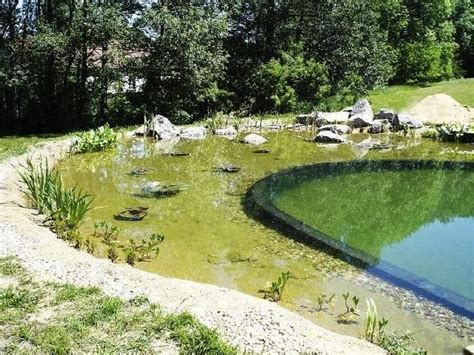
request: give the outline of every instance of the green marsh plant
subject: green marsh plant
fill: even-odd
[[[117,132],[111,128],[108,124],[107,124],[96,129],[88,131],[78,135],[74,144],[73,143],[72,152],[75,153],[86,153],[104,151],[108,149],[112,148],[116,145],[118,138]]]
[[[317,310],[320,312],[329,307],[332,308],[334,308],[334,302],[335,294],[333,294],[330,296],[327,295],[323,293],[322,293],[317,296]]]
[[[259,292],[264,294],[264,298],[274,302],[278,302],[282,299],[283,293],[286,287],[287,283],[291,276],[290,270],[289,271],[281,273],[281,274],[276,281],[272,282],[267,290],[260,290]]]
[[[52,222],[52,228],[61,233],[76,229],[84,218],[87,212],[91,209],[93,198],[80,190],[76,187],[70,188],[65,187],[63,182],[57,171],[51,170],[47,161],[41,161],[36,167],[29,158],[23,168],[19,173],[21,180],[25,186],[22,191],[38,210],[42,214],[47,215],[47,220]]]
[[[136,243],[135,240],[131,239],[129,240],[128,245],[124,247],[125,257],[126,262],[131,265],[134,266],[137,261],[146,262],[158,257],[160,250],[160,245],[164,240],[165,236],[153,233],[150,237],[141,240],[140,243]]]
[[[342,313],[337,316],[339,322],[344,323],[348,323],[353,322],[360,316],[360,312],[357,308],[358,305],[360,301],[360,298],[354,295],[351,299],[350,297],[350,293],[348,292],[344,294],[342,294],[346,311]]]
[[[367,307],[366,320],[365,335],[365,339],[373,343],[377,341],[379,337],[383,336],[384,330],[389,321],[384,318],[379,319],[378,311],[375,302],[370,298],[366,301]]]
[[[94,225],[94,229],[93,236],[100,238],[105,245],[109,246],[118,241],[118,236],[120,232],[120,230],[118,227],[110,225],[110,224],[104,221],[97,221]]]

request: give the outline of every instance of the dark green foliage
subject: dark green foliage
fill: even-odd
[[[2,5],[0,12],[2,31],[0,38],[0,132],[60,130],[101,126],[107,122],[113,125],[141,123],[145,113],[159,113],[169,116],[175,123],[187,123],[220,111],[227,112],[234,110],[243,113],[306,111],[315,107],[319,109],[338,109],[375,88],[392,83],[424,83],[448,79],[461,74],[473,75],[473,42],[474,12],[471,0],[325,0],[317,1],[295,0],[265,0],[157,2],[148,9],[133,2],[113,1],[73,3],[60,0],[26,8],[23,12],[16,12],[11,5]]]
[[[82,153],[97,152],[106,150],[110,148],[114,147],[117,141],[117,133],[107,124],[96,129],[85,132],[79,135],[76,139],[72,148],[72,151],[76,153]]]

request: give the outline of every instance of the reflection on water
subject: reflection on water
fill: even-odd
[[[343,145],[330,149],[305,141],[309,135],[285,132],[265,135],[270,141],[265,147],[272,151],[268,154],[255,154],[255,148],[216,137],[210,137],[201,141],[183,141],[167,146],[162,142],[157,144],[139,139],[126,142],[113,152],[73,156],[60,164],[59,169],[67,184],[76,185],[95,196],[94,209],[80,229],[84,235],[92,234],[94,222],[103,220],[123,229],[119,240],[139,239],[154,233],[166,235],[159,257],[150,263],[137,263],[138,268],[168,276],[215,284],[232,288],[260,297],[257,291],[288,269],[297,277],[288,283],[282,305],[336,331],[356,336],[361,335],[362,323],[348,326],[336,323],[334,314],[343,306],[338,303],[332,313],[316,312],[312,309],[320,292],[354,292],[363,297],[373,297],[386,316],[398,323],[397,318],[426,340],[434,335],[445,349],[459,349],[462,342],[455,337],[399,309],[380,297],[354,285],[334,283],[332,276],[342,272],[347,275],[358,272],[345,262],[295,242],[249,218],[242,210],[242,197],[253,183],[269,174],[289,167],[326,161],[352,160],[357,158],[350,145]],[[456,155],[438,155],[441,149],[455,146],[424,141],[415,146],[383,153],[369,151],[364,158],[382,158],[390,159],[415,158],[456,159]],[[189,188],[175,196],[162,199],[141,198],[136,195],[142,185],[150,181],[185,184]],[[142,222],[116,222],[112,216],[126,207],[144,206],[149,208],[147,217]],[[215,167],[224,164],[236,164],[243,169],[235,174],[226,174],[213,171]],[[131,170],[143,167],[152,169],[142,176],[129,176]],[[98,257],[105,257],[105,248],[99,245],[96,252]],[[169,156],[168,152],[186,152],[191,156]],[[462,150],[474,148],[467,146],[458,146]],[[407,146],[400,137],[401,143]]]
[[[393,171],[346,173],[317,178],[294,185],[285,186],[281,182],[272,195],[276,206],[290,215],[324,233],[368,254],[428,280],[461,295],[474,300],[473,270],[474,232],[474,171],[430,170],[415,170],[413,171]]]

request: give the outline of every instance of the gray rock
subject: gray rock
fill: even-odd
[[[367,116],[370,120],[374,120],[374,116],[372,108],[369,102],[365,99],[360,99],[362,100],[358,100],[352,109],[350,113],[350,117],[361,115]]]
[[[474,344],[472,344],[467,346],[466,346],[463,351],[463,354],[466,355],[474,355]]]
[[[232,126],[228,126],[228,127],[217,129],[214,132],[215,135],[225,137],[235,137],[237,134],[238,133],[236,129]]]
[[[374,120],[368,130],[369,133],[375,134],[387,132],[390,128],[391,125],[390,124],[387,120]]]
[[[252,145],[259,145],[263,144],[267,142],[267,139],[257,134],[249,134],[243,139],[242,143]]]
[[[204,127],[200,126],[198,127],[189,127],[181,129],[180,136],[181,138],[190,139],[203,139],[207,136],[207,131]]]
[[[419,128],[423,127],[423,122],[407,114],[400,114],[394,119],[393,123],[393,127],[397,130]]]
[[[180,130],[173,125],[167,118],[161,115],[156,115],[148,125],[147,132],[147,136],[153,137],[157,140],[166,140],[174,138],[179,136]]]
[[[372,122],[373,124],[373,119],[369,118],[371,117],[366,115],[361,114],[357,114],[359,115],[352,116],[350,120],[351,120],[351,124],[353,128],[361,128],[371,126]]]
[[[330,125],[325,125],[320,127],[319,130],[322,131],[329,131],[340,135],[349,134],[352,130],[352,128],[351,127],[347,125],[332,124]]]
[[[317,117],[318,117],[318,114],[315,112],[308,114],[301,114],[297,116],[296,115],[295,123],[306,125],[312,125]]]
[[[391,124],[393,124],[394,121],[397,117],[398,116],[396,112],[393,111],[388,109],[383,108],[377,113],[376,113],[374,118],[377,120],[386,120]]]
[[[374,118],[373,111],[369,102],[365,99],[361,99],[355,104],[349,116],[352,126],[355,128],[367,127],[371,125]]]
[[[339,112],[319,112],[314,122],[314,124],[318,127],[331,124],[339,124],[348,125],[350,122],[349,118],[349,114],[350,113],[341,111]]]
[[[346,143],[346,139],[343,137],[337,134],[330,131],[321,131],[315,136],[314,141],[314,142],[323,143],[334,143],[338,144],[342,143]]]

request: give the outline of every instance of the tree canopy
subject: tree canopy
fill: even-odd
[[[180,123],[187,123],[218,111],[241,111],[247,113],[305,111],[313,109],[338,109],[372,89],[395,83],[428,83],[464,75],[473,76],[473,49],[474,12],[471,0],[326,0],[316,1],[294,0],[212,0],[154,1],[150,7],[133,0],[107,1],[46,0],[42,1],[26,0],[20,9],[18,0],[8,0],[0,5],[0,132],[29,131],[57,131],[95,126],[108,122],[112,124],[132,124],[142,120],[144,113],[161,113]]]

